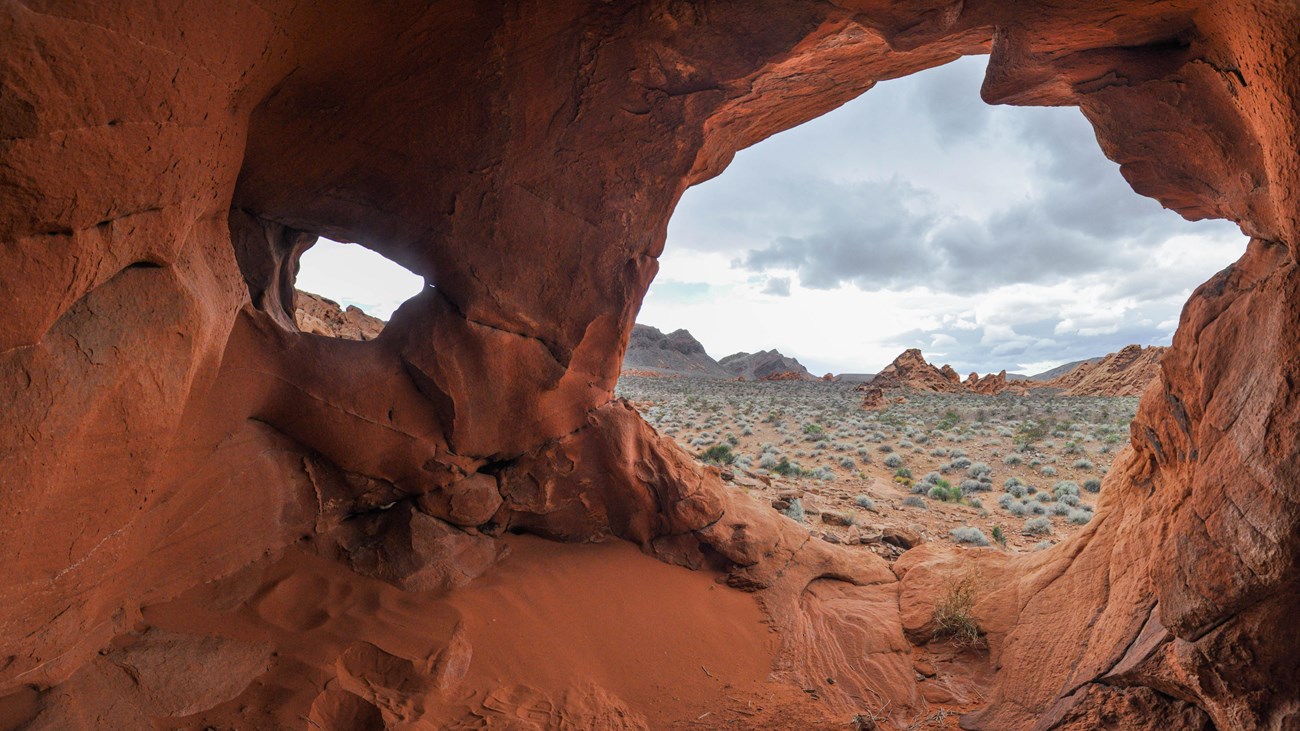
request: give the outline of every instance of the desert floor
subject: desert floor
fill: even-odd
[[[916,540],[988,545],[1010,551],[1030,551],[1061,541],[1089,523],[1110,462],[1126,442],[1138,399],[1126,397],[1065,397],[1046,394],[986,396],[908,393],[878,411],[864,410],[854,384],[818,382],[753,382],[623,376],[616,393],[632,402],[654,427],[703,461],[717,464],[732,485],[757,495],[829,542],[857,545],[891,559]]]

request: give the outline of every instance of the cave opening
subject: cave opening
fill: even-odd
[[[659,269],[637,319],[618,392],[634,401],[654,403],[645,415],[654,426],[706,462],[735,466],[767,478],[832,483],[873,508],[893,503],[984,534],[952,535],[957,543],[1009,534],[1016,548],[1041,548],[1087,523],[1111,464],[1127,442],[1141,392],[1154,379],[1192,290],[1241,255],[1247,240],[1230,221],[1189,221],[1134,191],[1099,146],[1092,126],[1077,107],[994,107],[979,98],[988,58],[973,56],[876,86],[838,109],[742,150],[722,175],[688,189],[674,211]],[[804,509],[778,497],[788,515]]]
[[[377,337],[396,309],[428,286],[424,278],[368,247],[355,243],[345,243],[320,237],[298,260],[295,281],[295,321],[300,331],[332,337],[356,340],[369,340]]]

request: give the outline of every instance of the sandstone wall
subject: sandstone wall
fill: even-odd
[[[1133,444],[1111,475],[1096,527],[1077,540],[1008,570],[996,647],[997,691],[973,728],[1065,727],[1096,709],[1189,703],[1219,728],[1274,728],[1295,720],[1297,639],[1284,611],[1297,586],[1297,303],[1299,12],[1291,2],[850,2],[448,3],[277,2],[9,3],[0,8],[0,255],[0,556],[0,695],[53,689],[139,621],[141,609],[318,535],[335,557],[394,581],[410,569],[375,560],[364,529],[394,503],[488,537],[509,527],[564,539],[625,538],[673,562],[730,571],[733,583],[758,591],[783,636],[778,673],[806,681],[831,663],[864,656],[828,701],[846,712],[871,691],[902,714],[916,698],[887,607],[899,587],[883,564],[848,565],[845,553],[800,543],[791,527],[745,503],[610,398],[624,344],[662,248],[668,216],[685,187],[719,173],[736,150],[826,111],[886,80],[972,53],[992,52],[983,94],[990,103],[1080,105],[1133,188],[1190,217],[1229,217],[1257,240],[1240,263],[1197,291],[1134,427]],[[347,342],[297,332],[293,325],[292,267],[317,234],[368,245],[434,285],[402,307],[375,341]],[[828,606],[861,620],[853,631],[825,617]]]

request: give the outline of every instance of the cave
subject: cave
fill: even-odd
[[[967,729],[1286,729],[1300,724],[1300,632],[1291,618],[1300,588],[1300,405],[1300,302],[1297,120],[1300,101],[1299,9],[1287,2],[1047,3],[724,2],[404,3],[381,12],[362,2],[165,4],[146,16],[128,3],[12,3],[0,10],[0,241],[6,316],[0,325],[0,556],[0,726],[16,728],[174,727],[425,728],[489,721],[517,728],[659,728],[711,715],[724,728],[907,728],[931,708],[907,638],[924,627],[958,556],[922,545],[891,568],[814,541],[692,460],[611,395],[629,330],[662,253],[667,220],[686,187],[721,173],[737,150],[824,113],[886,80],[977,53],[991,56],[981,94],[991,104],[1079,106],[1132,188],[1190,219],[1228,218],[1252,239],[1245,254],[1194,292],[1086,533],[1042,553],[974,558],[992,588],[975,605],[989,648],[972,678],[960,725]],[[290,265],[315,235],[365,245],[431,282],[369,343],[305,336],[292,323]],[[682,652],[577,655],[564,677],[527,676],[570,638],[561,608],[591,613],[599,654],[620,648],[610,616],[646,608],[647,589],[682,599],[636,615],[634,649],[666,645]],[[744,638],[722,619],[754,611],[772,632],[724,681],[773,689],[760,708],[725,704],[708,664]],[[511,605],[512,581],[557,603]],[[523,674],[492,688],[492,674],[517,665]],[[667,692],[609,679],[651,677]]]

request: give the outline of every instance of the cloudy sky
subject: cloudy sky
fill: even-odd
[[[931,361],[951,364],[959,370],[1037,372],[1061,363],[1111,352],[1129,343],[1168,344],[1189,291],[1241,255],[1247,241],[1232,224],[1220,221],[1191,223],[1132,191],[1098,146],[1094,133],[1078,109],[987,106],[977,96],[987,58],[972,57],[904,79],[885,82],[840,109],[741,152],[723,174],[686,192],[670,224],[661,270],[637,319],[666,331],[686,326],[716,358],[736,351],[775,348],[797,357],[813,372],[876,372],[906,347],[920,347]]]
[[[716,359],[733,352],[774,348],[796,357],[815,373],[876,372],[906,347],[919,347],[936,363],[950,363],[960,371],[1035,373],[1061,363],[1112,352],[1129,343],[1167,344],[1191,289],[1240,256],[1247,242],[1234,225],[1223,221],[1190,223],[1133,192],[1100,150],[1090,127],[1077,109],[988,107],[977,96],[986,58],[972,57],[904,79],[884,83],[836,111],[742,151],[722,175],[687,191],[670,222],[665,253],[638,320],[666,331],[687,327]],[[421,287],[421,279],[358,247],[322,243],[304,255],[299,285],[384,317]]]

